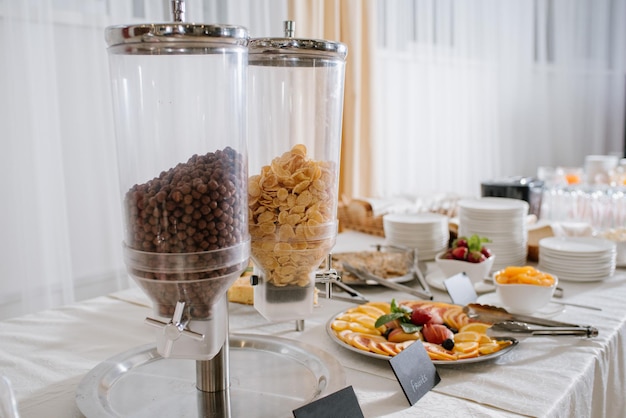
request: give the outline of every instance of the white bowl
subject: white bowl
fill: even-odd
[[[554,283],[550,286],[546,286],[530,284],[504,284],[497,282],[496,277],[500,271],[494,273],[493,277],[497,295],[503,307],[511,313],[518,314],[531,314],[536,312],[543,308],[550,302],[553,295],[558,284],[558,279],[556,275],[550,274],[554,279]]]
[[[480,263],[474,263],[467,261],[448,259],[442,258],[446,251],[442,251],[436,255],[435,260],[438,266],[447,278],[449,278],[455,275],[464,272],[469,277],[471,282],[474,284],[481,282],[488,277],[493,266],[495,255],[493,255]]]

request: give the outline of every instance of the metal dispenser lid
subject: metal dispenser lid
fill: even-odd
[[[105,39],[110,50],[117,53],[130,54],[195,54],[202,53],[208,49],[214,49],[221,46],[244,47],[248,45],[249,38],[247,29],[241,26],[229,25],[181,23],[161,23],[111,26],[105,29]]]
[[[284,26],[285,32],[285,37],[279,38],[261,38],[251,39],[249,43],[249,63],[255,65],[273,65],[273,61],[280,61],[284,63],[285,59],[290,58],[292,63],[296,66],[308,66],[308,59],[329,59],[335,61],[339,60],[345,61],[347,54],[347,47],[344,43],[315,39],[306,39],[294,38],[295,30],[295,23],[292,21],[286,21]]]
[[[248,46],[249,37],[247,29],[241,26],[212,24],[199,24],[185,23],[185,0],[170,0],[171,15],[173,19],[173,23],[164,23],[129,25],[124,25],[107,27],[105,31],[105,38],[110,52],[122,54],[170,54],[174,55],[181,54],[198,54],[211,52],[220,47],[227,47]]]

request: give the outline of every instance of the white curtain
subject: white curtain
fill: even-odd
[[[480,196],[481,181],[509,176],[536,176],[538,166],[582,167],[586,154],[624,154],[626,21],[626,0],[378,0],[378,39],[374,82],[376,115],[374,166],[375,192],[380,197],[400,196],[411,197],[443,192],[467,196]]]
[[[121,256],[122,227],[121,210],[104,30],[109,25],[171,21],[169,0],[0,0],[0,178],[2,194],[0,209],[0,318],[18,315],[65,304],[101,293],[121,289],[130,285]],[[186,22],[226,23],[246,26],[251,37],[280,36],[287,11],[286,2],[273,0],[187,0],[186,5]]]

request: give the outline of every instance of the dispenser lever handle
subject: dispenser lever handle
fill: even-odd
[[[186,328],[186,323],[182,323],[182,319],[184,311],[184,302],[179,301],[176,305],[174,313],[172,318],[168,323],[160,320],[148,317],[145,319],[145,323],[153,327],[161,328],[166,341],[163,353],[162,352],[163,357],[169,357],[173,344],[181,335],[199,341],[203,341],[205,336],[201,334]]]

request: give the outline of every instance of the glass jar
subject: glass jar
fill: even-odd
[[[184,320],[215,321],[204,344],[211,345],[202,349],[209,358],[222,347],[228,327],[226,291],[248,265],[250,249],[248,225],[247,189],[246,86],[249,37],[246,29],[238,26],[176,23],[108,27],[105,32],[108,50],[124,220],[124,257],[130,275],[153,301],[156,315],[171,318],[179,301],[185,304]]]
[[[248,98],[249,102],[249,222],[252,258],[260,281],[254,288],[254,306],[268,320],[305,319],[312,311],[314,303],[315,274],[335,244],[337,229],[338,188],[344,89],[346,45],[336,42],[285,37],[256,39],[250,41]]]

